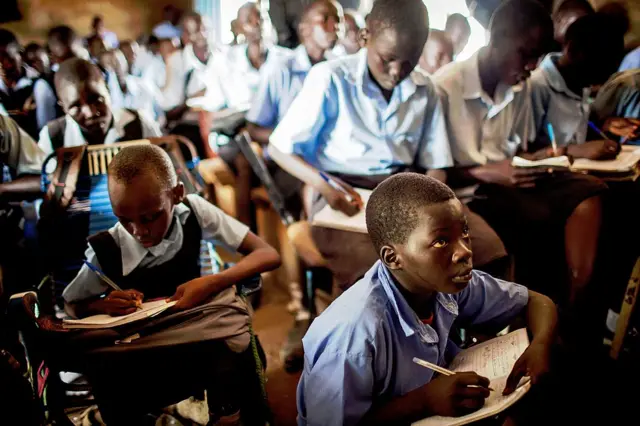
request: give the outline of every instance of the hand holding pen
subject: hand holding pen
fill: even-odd
[[[323,180],[327,183],[326,188],[322,193],[330,206],[335,210],[340,211],[349,216],[352,216],[359,212],[364,206],[364,204],[360,196],[352,187],[336,178],[329,175],[321,171],[319,173]]]

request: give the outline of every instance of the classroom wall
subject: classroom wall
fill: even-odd
[[[77,31],[79,35],[84,36],[89,33],[91,20],[94,15],[99,14],[103,16],[107,28],[117,33],[121,39],[134,38],[145,32],[149,32],[162,18],[162,8],[167,4],[171,3],[180,8],[186,10],[191,8],[193,0],[18,0],[18,5],[23,17],[22,21],[5,24],[0,24],[0,27],[9,29],[17,34],[23,43],[34,41],[41,42],[45,40],[48,29],[56,25],[68,25]]]

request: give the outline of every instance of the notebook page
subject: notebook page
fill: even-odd
[[[525,159],[517,156],[512,159],[512,166],[522,168],[545,167],[554,167],[569,168],[571,164],[567,156],[551,157],[541,160],[533,161]]]
[[[177,302],[171,302],[167,303],[165,299],[143,303],[141,309],[128,315],[120,316],[112,316],[104,314],[96,315],[80,319],[64,319],[64,325],[73,326],[77,325],[80,326],[101,326],[107,328],[116,324],[121,325],[151,316],[155,315],[165,310],[174,305]]]
[[[640,160],[640,148],[634,147],[631,149],[625,146],[623,150],[619,154],[615,160],[599,161],[584,159],[576,159],[572,166],[572,170],[587,170],[609,172],[619,172],[630,171]]]
[[[317,226],[342,230],[360,233],[367,233],[365,212],[367,203],[372,191],[364,189],[355,188],[356,192],[361,196],[364,206],[356,215],[350,217],[339,211],[333,209],[327,204],[321,211],[314,215],[312,222],[312,226]]]

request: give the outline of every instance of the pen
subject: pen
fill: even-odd
[[[447,376],[455,375],[456,373],[452,371],[416,357],[414,357],[413,362],[421,366],[432,370],[442,375]],[[486,388],[490,391],[495,391],[490,387]],[[473,385],[469,387],[480,387]]]
[[[551,140],[553,152],[554,156],[557,156],[557,142],[555,136],[555,131],[554,133],[553,127],[551,123],[548,123],[547,127],[549,136]]]
[[[605,140],[611,140],[606,134],[591,121],[588,122],[589,127],[597,133]]]
[[[319,171],[320,176],[333,188],[345,194],[347,201],[351,203],[354,201],[353,197],[341,186],[327,175],[327,174],[322,171]]]
[[[103,281],[108,285],[114,290],[119,291],[123,291],[118,285],[109,278],[97,267],[91,263],[85,260],[84,262],[87,266],[90,269]]]

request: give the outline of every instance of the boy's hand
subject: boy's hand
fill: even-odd
[[[143,293],[132,289],[131,290],[119,291],[113,291],[106,296],[102,301],[101,305],[101,310],[105,313],[112,316],[120,316],[130,314],[134,312],[139,308],[144,297]]]
[[[637,139],[640,135],[640,119],[617,117],[606,119],[603,129],[605,131],[614,134],[614,135],[632,140]]]
[[[211,291],[212,287],[209,280],[213,277],[208,276],[208,280],[204,280],[201,278],[197,278],[179,286],[176,291],[176,292],[170,299],[170,301],[177,301],[175,308],[182,310],[190,309],[202,304],[211,297]]]
[[[483,406],[486,398],[491,394],[488,388],[490,381],[486,378],[478,375],[472,372],[464,372],[449,376],[439,376],[431,381],[422,388],[424,394],[426,407],[430,413],[434,415],[449,416],[461,416],[477,410]]]
[[[545,374],[549,372],[550,366],[550,350],[549,345],[542,343],[537,343],[533,342],[525,351],[516,362],[507,380],[503,394],[508,395],[515,391],[521,379],[526,376],[530,377],[531,383],[535,385]]]
[[[333,187],[327,183],[322,193],[325,198],[332,209],[340,211],[348,216],[352,216],[358,213],[363,208],[364,204],[359,194],[351,186],[339,179],[332,177],[331,179],[339,185],[343,189],[341,190]]]
[[[593,160],[610,160],[615,159],[621,150],[621,146],[618,142],[610,140],[596,140],[583,143],[584,144],[571,145],[569,152],[570,155],[575,158],[583,158]]]
[[[492,183],[503,184],[501,185],[523,188],[534,188],[538,179],[550,176],[549,168],[519,168],[511,166],[511,160],[509,159],[486,166],[492,169]]]

